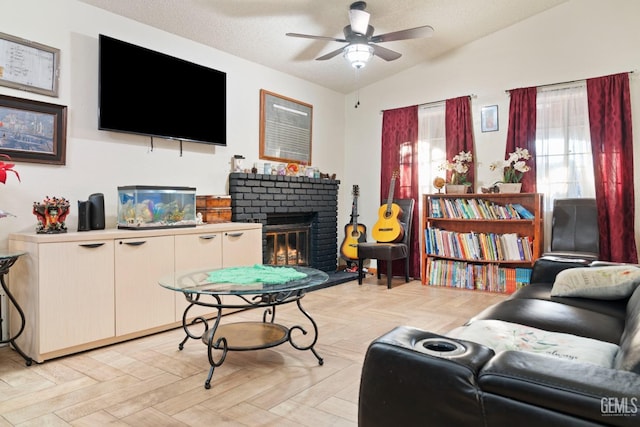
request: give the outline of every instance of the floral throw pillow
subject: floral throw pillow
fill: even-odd
[[[567,269],[562,271],[557,275],[550,296],[575,297],[581,297],[610,300],[625,298],[631,295],[636,288],[640,283],[640,268],[633,266],[607,266],[603,267],[582,267]]]
[[[472,341],[490,347],[497,353],[504,351],[518,351],[542,354],[566,360],[590,363],[609,368],[613,367],[615,357],[619,349],[617,345],[589,338],[563,333],[553,332],[509,322],[497,320],[476,320],[469,324],[455,329],[446,334],[450,338]]]

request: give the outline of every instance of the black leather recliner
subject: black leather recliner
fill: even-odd
[[[565,199],[555,199],[553,208],[550,251],[542,255],[569,258],[577,258],[589,260],[599,260],[599,232],[596,200],[592,198],[569,198]]]
[[[564,269],[599,264],[578,260],[543,258],[535,263],[531,284],[520,289],[506,300],[484,310],[469,321],[493,319],[620,345],[611,367],[532,352],[510,350],[496,352],[485,345],[407,326],[399,326],[373,341],[368,348],[363,365],[360,387],[358,423],[360,427],[417,426],[551,427],[612,425],[629,427],[640,425],[640,287],[629,297],[617,300],[606,300],[550,296],[556,274]]]

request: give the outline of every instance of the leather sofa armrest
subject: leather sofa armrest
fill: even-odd
[[[371,343],[366,354],[362,371],[359,399],[359,427],[389,426],[436,425],[461,426],[476,425],[483,418],[482,401],[477,385],[476,375],[494,353],[491,349],[475,343],[447,338],[443,336],[407,326],[402,326],[394,329]]]
[[[485,399],[485,408],[489,419],[496,419],[507,410],[504,401],[514,405],[523,404],[605,424],[624,426],[640,426],[640,375],[631,372],[605,368],[594,364],[563,360],[546,355],[513,351],[506,351],[497,355],[487,363],[479,374],[478,381],[483,393],[507,398],[493,400]]]
[[[544,256],[545,257],[538,258],[534,264],[530,279],[530,283],[554,283],[557,274],[562,271],[569,268],[584,267],[588,267],[592,261],[585,260],[561,258],[560,257]]]

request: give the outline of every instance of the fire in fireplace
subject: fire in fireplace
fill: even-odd
[[[309,256],[311,240],[311,226],[313,218],[313,214],[306,213],[304,214],[271,214],[267,216],[267,223],[265,227],[266,247],[265,258],[268,264],[275,265],[298,265],[305,266],[309,265]]]

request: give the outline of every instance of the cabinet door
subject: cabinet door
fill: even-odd
[[[101,241],[46,243],[39,245],[39,297],[40,353],[45,353],[107,338],[113,337],[115,333],[114,300],[114,269],[113,240]]]
[[[174,236],[153,237],[118,239],[115,243],[116,335],[119,336],[170,324],[175,322],[175,292],[162,287],[158,283],[158,279],[163,276],[174,272]]]
[[[183,235],[179,235],[175,236],[175,265],[176,271],[209,268],[214,269],[222,267],[222,233],[210,233]]]
[[[222,267],[222,233],[202,233],[204,234],[182,235],[175,236],[175,268],[177,272],[185,270],[210,268],[217,269]],[[187,308],[188,304],[183,294],[176,292],[176,320],[181,321],[185,309]],[[198,307],[194,306],[189,312],[190,317],[199,316],[206,316],[208,317],[215,313],[212,309],[205,307]]]
[[[229,231],[223,233],[222,252],[222,259],[223,267],[244,266],[248,266],[256,264],[262,264],[262,229],[252,229],[250,230]]]

